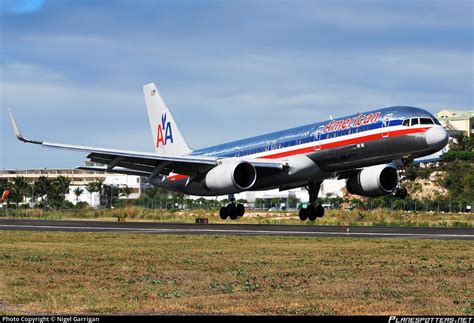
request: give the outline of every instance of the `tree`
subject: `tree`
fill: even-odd
[[[91,201],[90,205],[92,206],[93,202],[92,201],[92,194],[97,192],[101,192],[102,190],[103,180],[99,180],[101,181],[87,183],[85,187],[88,192],[90,193],[91,197]]]
[[[455,136],[455,141],[450,142],[450,151],[443,155],[443,159],[444,163],[442,168],[445,172],[439,183],[448,190],[450,199],[458,201],[462,203],[472,203],[474,199],[474,139],[461,134]]]
[[[47,194],[48,204],[49,205],[57,208],[61,207],[65,199],[65,195],[69,192],[69,188],[71,180],[68,178],[63,176],[59,176],[51,181],[51,185],[50,189]]]
[[[102,185],[102,195],[106,197],[108,205],[108,207],[112,207],[113,201],[114,199],[118,199],[120,192],[120,188],[116,186],[112,185]]]
[[[17,204],[24,201],[24,198],[30,194],[31,192],[30,186],[25,178],[21,176],[17,177],[16,177],[11,187],[10,200],[15,203]]]
[[[0,191],[3,192],[3,191],[8,189],[12,186],[11,185],[8,180],[9,179],[3,178],[1,179],[0,180]]]
[[[448,189],[449,193],[451,199],[464,201],[469,203],[474,201],[474,163],[466,161],[460,160],[456,160],[446,164],[444,168],[445,169],[445,173],[440,182],[441,185]]]
[[[51,179],[44,176],[40,176],[34,183],[34,197],[37,198],[44,198],[50,190],[51,188]]]
[[[82,188],[78,187],[75,189],[73,190],[75,191],[73,191],[76,197],[76,204],[80,203],[79,202],[79,200],[78,202],[80,196],[83,194],[84,190]]]
[[[470,151],[470,152],[474,151],[474,138],[472,137],[465,136],[464,134],[460,133],[461,134],[457,134],[453,135],[454,140],[450,142],[449,149],[450,147],[450,151]]]

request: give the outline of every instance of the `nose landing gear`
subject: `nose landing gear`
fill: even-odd
[[[393,192],[393,195],[395,198],[404,199],[407,197],[408,193],[406,188],[399,186],[401,187],[396,187]]]

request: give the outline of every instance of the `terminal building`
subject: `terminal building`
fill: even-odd
[[[474,111],[450,110],[446,109],[437,113],[436,116],[445,129],[452,135],[457,135],[462,134],[466,136],[470,137],[474,135]]]
[[[121,196],[120,198],[136,199],[140,196],[143,190],[147,185],[145,179],[135,176],[110,173],[78,169],[35,169],[15,170],[5,169],[0,171],[0,179],[6,179],[10,181],[14,181],[16,177],[24,177],[27,181],[32,182],[36,181],[40,177],[54,178],[60,176],[66,177],[71,180],[70,185],[69,192],[66,196],[66,200],[74,204],[81,202],[85,202],[94,207],[100,206],[100,194],[97,192],[91,193],[87,191],[86,185],[90,183],[102,181],[104,185],[113,186],[120,188],[128,187],[130,194],[127,196]],[[80,188],[83,192],[79,197],[74,192],[75,188]],[[91,166],[88,161],[86,166]]]

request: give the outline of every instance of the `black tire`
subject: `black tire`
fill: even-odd
[[[243,204],[237,204],[236,208],[236,212],[238,217],[242,217],[243,216],[245,212],[245,208]]]
[[[404,187],[403,186],[400,190],[400,197],[401,199],[405,199],[407,197],[408,193],[406,188]]]
[[[400,187],[402,188],[397,188],[395,191],[394,197],[400,199],[405,199],[407,197],[408,193],[406,188],[404,187]]]
[[[236,220],[238,216],[237,214],[237,210],[235,204],[229,204],[227,207],[229,211],[229,215],[230,219],[235,220]]]
[[[299,217],[301,221],[303,221],[307,220],[308,216],[308,210],[304,208],[300,209],[299,213]]]
[[[313,206],[309,206],[308,209],[308,219],[311,221],[315,221],[317,217],[317,215],[316,208]]]
[[[229,215],[229,211],[227,207],[221,207],[219,214],[219,215],[222,220],[226,220],[227,219]]]
[[[317,218],[320,218],[324,216],[325,211],[323,206],[321,205],[317,205],[319,206],[316,206],[315,210],[315,214]]]

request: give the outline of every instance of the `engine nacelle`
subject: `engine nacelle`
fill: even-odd
[[[247,162],[240,160],[224,159],[222,163],[210,170],[206,175],[203,181],[203,185],[207,190],[223,194],[231,194],[241,192],[250,189],[254,184],[257,177],[257,172],[254,166]]]
[[[374,197],[388,195],[394,190],[398,182],[398,177],[396,168],[391,165],[378,165],[376,166],[366,167],[357,174],[349,178],[346,185],[348,192],[352,194],[369,197]]]

